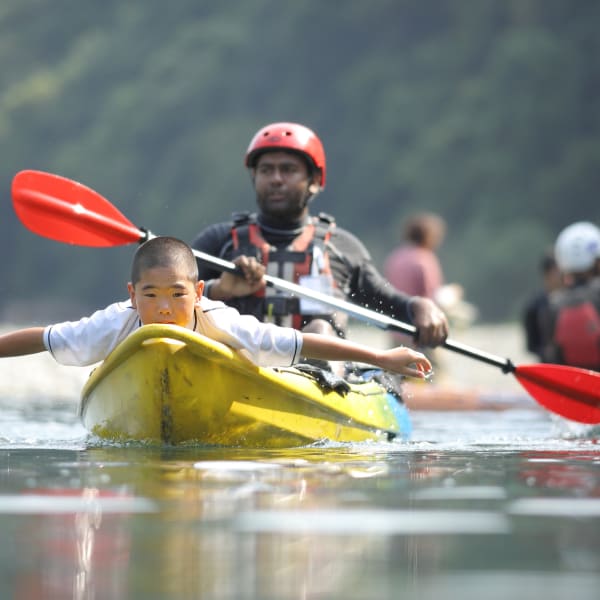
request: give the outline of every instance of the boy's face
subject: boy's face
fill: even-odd
[[[205,282],[199,281],[194,284],[186,275],[171,267],[158,267],[145,270],[136,285],[128,284],[128,289],[133,307],[137,310],[142,324],[173,324],[192,329],[194,321],[194,309],[202,294]]]

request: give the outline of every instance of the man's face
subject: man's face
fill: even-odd
[[[135,286],[129,283],[128,288],[133,307],[137,310],[140,320],[143,325],[155,323],[164,324],[173,324],[192,329],[193,325],[194,309],[203,291],[203,281],[193,283],[187,278],[187,274],[174,268],[164,267],[146,269]]]
[[[311,194],[309,188],[315,178],[310,176],[306,162],[301,157],[291,153],[279,151],[263,153],[258,159],[256,166],[252,172],[257,198],[257,202],[260,212],[266,215],[286,220],[296,220],[306,211],[307,199]]]

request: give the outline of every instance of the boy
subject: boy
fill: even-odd
[[[180,240],[170,237],[155,237],[138,247],[132,263],[131,280],[128,285],[130,300],[113,304],[78,321],[19,330],[0,336],[0,358],[49,351],[57,362],[68,365],[88,365],[103,360],[130,333],[143,325],[154,323],[173,324],[190,329],[244,352],[257,364],[264,366],[288,366],[299,362],[301,357],[331,360],[359,361],[407,376],[423,378],[432,366],[424,355],[411,349],[402,347],[380,351],[349,342],[340,338],[312,333],[303,333],[294,329],[259,322],[255,317],[241,314],[219,301],[212,301],[203,296],[204,282],[198,279],[197,262],[190,247]]]

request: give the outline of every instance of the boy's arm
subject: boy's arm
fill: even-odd
[[[38,353],[46,350],[43,341],[43,337],[44,327],[33,327],[14,331],[0,336],[0,357],[7,357]]]
[[[423,378],[432,370],[432,366],[428,359],[421,353],[407,347],[398,347],[387,350],[378,350],[337,337],[319,334],[307,333],[302,333],[303,344],[301,354],[306,357],[325,360],[344,361],[357,361],[367,363],[389,371],[417,378]]]

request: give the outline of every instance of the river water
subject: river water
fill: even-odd
[[[413,437],[408,441],[344,445],[326,444],[283,451],[113,445],[90,437],[77,420],[77,397],[89,370],[56,366],[46,355],[0,361],[0,571],[0,598],[155,599],[181,598],[232,599],[305,599],[350,600],[459,598],[463,600],[521,598],[596,600],[600,587],[600,429],[567,422],[526,401],[506,410],[413,410]],[[464,385],[481,386],[502,397],[520,393],[513,380],[474,362],[446,365]]]

